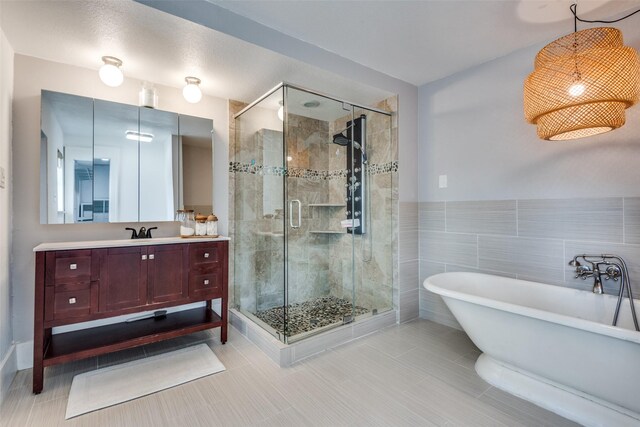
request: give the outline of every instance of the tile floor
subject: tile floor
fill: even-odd
[[[391,327],[302,361],[289,368],[280,368],[237,331],[231,327],[229,340],[225,346],[219,344],[219,331],[209,331],[113,354],[52,367],[45,369],[45,389],[38,397],[30,393],[31,371],[19,371],[0,410],[0,425],[5,426],[291,426],[319,425],[324,426],[571,426],[575,424],[536,406],[491,387],[476,375],[473,366],[479,352],[464,333],[426,320],[417,320]],[[69,389],[74,375],[93,369],[205,341],[228,369],[224,372],[142,398],[65,421],[64,417]]]

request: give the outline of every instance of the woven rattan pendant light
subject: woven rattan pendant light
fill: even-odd
[[[637,53],[633,48],[624,46],[621,32],[614,28],[600,27],[575,32],[560,38],[544,47],[536,56],[534,70],[527,78],[524,85],[524,109],[526,120],[530,123],[537,125],[537,133],[540,138],[547,140],[569,140],[595,135],[621,127],[625,122],[625,110],[640,100],[640,61]]]

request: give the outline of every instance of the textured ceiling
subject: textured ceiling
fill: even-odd
[[[573,31],[573,19],[568,6],[577,1],[579,16],[589,19],[602,19],[618,15],[627,10],[640,7],[640,1],[582,0],[540,0],[462,1],[456,0],[388,1],[272,1],[208,0],[215,4],[286,34],[320,47],[373,69],[416,85],[421,85],[535,44],[549,41]],[[636,26],[640,29],[640,16],[635,16]]]
[[[125,76],[174,87],[183,87],[185,75],[194,75],[202,79],[202,89],[205,94],[250,102],[281,81],[287,81],[368,106],[389,96],[388,92],[370,87],[222,33],[132,1],[116,0],[66,1],[0,1],[0,24],[16,53],[98,70],[102,55],[112,55],[122,59]],[[232,0],[210,2],[281,32],[378,71],[416,85],[421,85],[531,45],[552,40],[571,31],[573,24],[566,0],[437,1],[252,1]],[[640,1],[580,0],[578,11],[586,18],[616,17],[629,10],[640,6]],[[615,25],[625,29],[625,41],[636,48],[640,45],[640,15]]]
[[[337,94],[354,102],[369,105],[387,97],[390,93],[366,86],[224,34],[132,1],[93,0],[89,1],[12,1],[0,0],[0,25],[16,53],[97,70],[102,65],[100,58],[104,55],[115,56],[123,60],[123,71],[126,76],[174,87],[183,87],[185,76],[192,75],[201,78],[203,92],[209,95],[251,102],[281,81],[287,81],[328,93]]]

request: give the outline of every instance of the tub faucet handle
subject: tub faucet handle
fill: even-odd
[[[592,274],[592,269],[588,266],[577,263],[576,270],[575,269],[576,274],[574,278],[582,278],[582,280],[584,280]]]

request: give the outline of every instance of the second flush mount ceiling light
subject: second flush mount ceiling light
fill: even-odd
[[[103,83],[111,87],[117,87],[121,85],[123,81],[123,74],[120,68],[122,65],[122,61],[116,57],[110,56],[103,56],[102,58],[103,64],[99,70],[99,76]]]
[[[537,125],[538,137],[547,140],[570,140],[599,134],[621,127],[625,122],[625,110],[640,100],[640,61],[635,49],[623,45],[622,33],[615,28],[601,27],[577,31],[577,22],[616,22],[640,11],[636,11],[616,21],[586,21],[577,17],[576,4],[570,6],[574,17],[574,33],[560,38],[544,47],[536,56],[534,70],[524,82],[524,107],[525,117],[528,122]]]
[[[183,95],[186,101],[190,103],[196,103],[200,101],[202,97],[202,93],[199,86],[202,81],[198,78],[190,76],[185,78],[187,85],[183,89]]]

